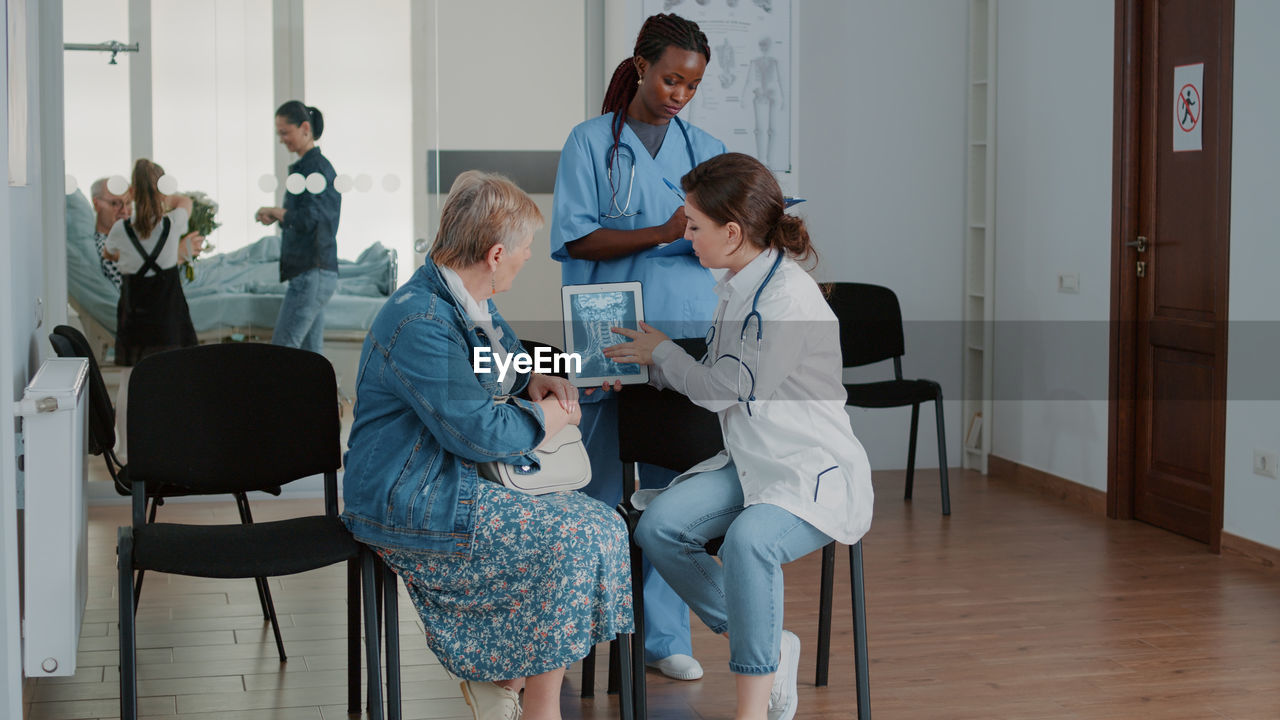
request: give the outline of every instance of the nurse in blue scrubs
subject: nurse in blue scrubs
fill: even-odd
[[[609,85],[600,116],[575,126],[564,145],[557,172],[551,227],[552,258],[561,262],[563,284],[641,281],[646,321],[673,338],[704,337],[713,320],[718,301],[710,272],[699,263],[684,235],[686,222],[679,179],[702,161],[725,152],[724,143],[679,118],[678,113],[693,98],[710,58],[709,43],[697,24],[673,14],[658,14],[647,19],[639,32],[633,55],[618,66]],[[646,563],[644,589],[647,663],[668,676],[686,681],[701,678],[702,668],[692,656],[688,607]],[[583,415],[581,426],[592,462],[593,481],[584,492],[612,506],[621,500],[621,467],[618,460],[616,399],[611,393],[597,392],[581,398]],[[643,487],[665,487],[676,473],[646,465],[641,473]]]

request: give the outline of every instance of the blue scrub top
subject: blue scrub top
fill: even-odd
[[[725,152],[724,144],[706,132],[687,123],[688,145],[678,126],[670,126],[657,156],[652,158],[630,126],[624,126],[619,139],[634,150],[635,174],[628,212],[640,212],[630,217],[604,218],[615,213],[606,162],[613,146],[611,125],[614,113],[608,113],[578,124],[570,134],[561,153],[555,186],[550,234],[551,257],[561,263],[563,285],[629,281],[642,282],[645,320],[672,338],[703,337],[713,321],[718,302],[711,273],[700,265],[687,240],[666,248],[653,248],[605,262],[570,258],[564,246],[602,227],[626,231],[664,224],[684,201],[665,184],[664,177],[679,188],[681,178],[690,170],[689,145],[698,163]],[[612,176],[619,208],[624,207],[631,182],[631,154],[622,148]]]

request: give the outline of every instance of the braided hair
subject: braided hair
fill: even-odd
[[[697,24],[678,15],[659,13],[646,19],[638,34],[632,57],[624,59],[616,68],[605,94],[601,114],[612,112],[615,114],[611,124],[613,143],[609,157],[611,165],[618,152],[621,131],[626,121],[628,107],[636,95],[640,77],[633,58],[640,57],[654,65],[658,62],[669,45],[683,50],[700,53],[709,63],[711,52],[708,40]]]

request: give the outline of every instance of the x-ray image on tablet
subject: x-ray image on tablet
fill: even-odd
[[[648,366],[615,362],[603,355],[603,348],[627,341],[625,337],[611,332],[612,326],[638,330],[640,322],[644,320],[641,282],[620,282],[585,285],[571,285],[562,287],[563,312],[566,352],[575,353],[582,359],[580,372],[569,372],[569,379],[575,385],[581,387],[595,387],[607,382],[619,381],[623,384],[642,384],[648,381]]]

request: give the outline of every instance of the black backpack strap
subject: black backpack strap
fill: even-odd
[[[124,228],[134,248],[143,259],[143,264],[136,274],[142,276],[146,276],[148,272],[160,273],[161,269],[156,262],[167,241],[171,225],[170,217],[164,216],[162,220],[162,233],[154,249],[149,253],[144,249],[131,226],[130,219],[124,220]]]

